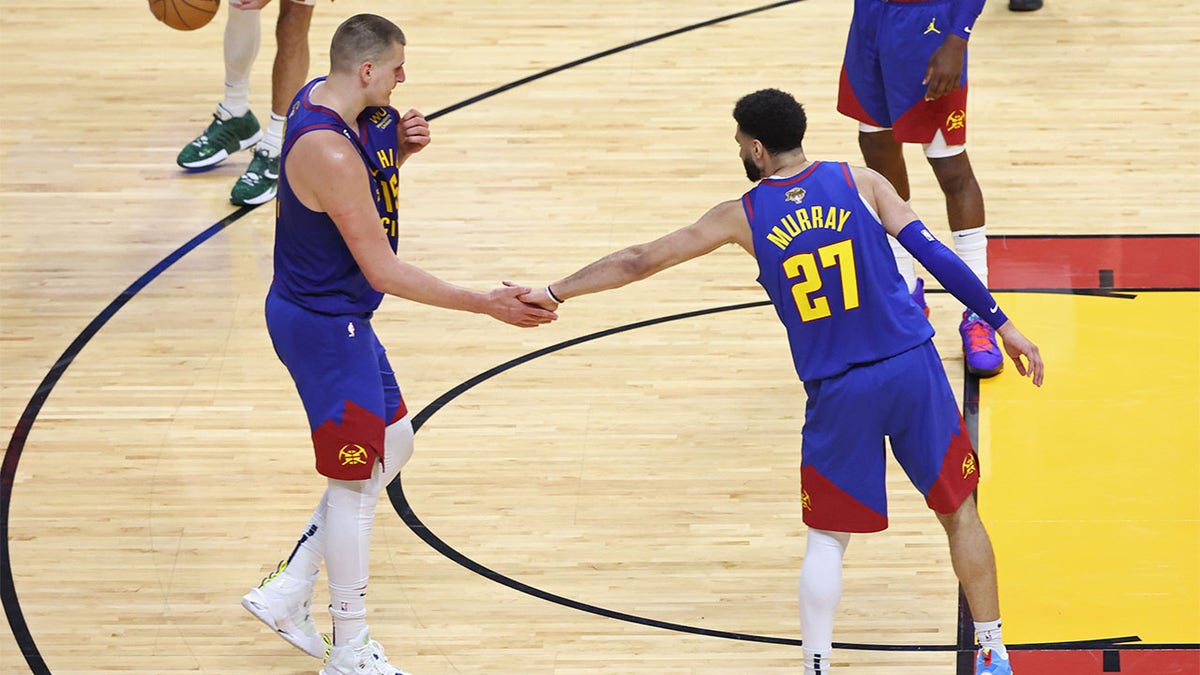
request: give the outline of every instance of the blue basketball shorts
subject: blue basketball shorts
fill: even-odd
[[[940,129],[948,146],[964,145],[966,138],[967,66],[965,52],[960,87],[947,95],[932,101],[924,101],[927,85],[922,84],[931,57],[949,33],[949,13],[951,0],[929,0],[914,2],[890,2],[883,0],[855,0],[854,15],[850,27],[840,79],[837,109],[842,114],[869,125],[891,129],[899,142],[930,143]]]
[[[282,298],[272,290],[267,297],[265,307],[266,324],[276,353],[291,375],[309,420],[318,473],[327,477],[343,480],[360,480],[370,478],[376,459],[385,463],[385,426],[403,418],[407,410],[385,350],[372,329],[369,314],[327,315],[311,311]]]
[[[979,483],[978,461],[936,349],[930,340],[915,348],[881,361],[855,367],[840,375],[804,384],[808,398],[802,438],[802,503],[804,522],[813,528],[843,532],[876,532],[887,528],[885,436],[890,438],[894,456],[931,509],[942,514],[954,512]]]

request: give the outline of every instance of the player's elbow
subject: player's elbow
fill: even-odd
[[[389,269],[382,265],[374,264],[360,265],[362,273],[367,282],[373,290],[387,294],[395,294],[396,290],[395,275],[391,274]]]
[[[387,294],[391,286],[384,276],[372,273],[366,270],[363,270],[363,274],[368,284],[374,291]]]
[[[660,270],[661,266],[655,259],[650,248],[645,245],[636,245],[626,249],[619,262],[623,275],[630,280],[640,280],[648,277]]]

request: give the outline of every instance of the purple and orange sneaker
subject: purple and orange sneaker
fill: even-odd
[[[922,310],[927,319],[930,315],[930,310],[924,298],[924,283],[923,278],[917,277],[915,288],[910,295],[915,304]]]
[[[991,649],[987,648],[981,648],[977,655],[975,666],[975,675],[1013,675],[1013,671],[1007,655],[1003,656]]]
[[[959,328],[963,343],[964,355],[967,372],[981,378],[993,377],[1003,370],[1003,355],[997,343],[994,329],[972,311],[966,310]]]

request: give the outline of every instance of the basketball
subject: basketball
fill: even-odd
[[[151,11],[156,18],[170,27],[177,30],[188,31],[200,28],[209,23],[215,15],[219,7],[219,0],[148,0]]]

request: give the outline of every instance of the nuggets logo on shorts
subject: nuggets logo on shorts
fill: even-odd
[[[355,444],[348,444],[339,449],[338,458],[342,466],[359,465],[366,464],[368,455],[364,448]]]
[[[951,112],[947,117],[945,127],[947,131],[958,129],[965,128],[965,111],[961,109]]]
[[[809,494],[806,490],[802,490],[801,499],[802,510],[812,511],[812,502],[811,498]]]
[[[962,475],[964,480],[977,471],[975,459],[975,454],[967,454],[964,458],[962,465]]]
[[[785,199],[796,204],[801,204],[805,196],[806,192],[803,188],[796,187],[789,190],[785,193]]]

